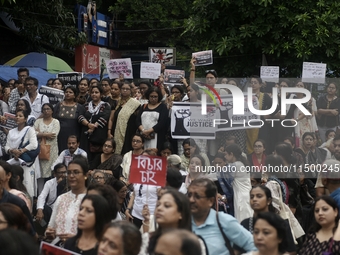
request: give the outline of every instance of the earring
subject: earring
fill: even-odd
[[[84,179],[87,180],[87,177],[85,175]]]

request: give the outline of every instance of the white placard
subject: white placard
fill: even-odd
[[[274,82],[278,83],[279,81],[279,66],[261,66],[261,69],[260,76],[263,81]]]
[[[141,62],[140,69],[140,78],[155,79],[156,79],[160,76],[161,70],[161,64],[159,63],[153,63],[145,62]]]
[[[316,83],[325,83],[326,68],[326,64],[320,63],[307,62],[303,62],[302,79],[303,82]]]
[[[133,71],[132,67],[131,58],[125,58],[123,59],[115,59],[105,60],[106,64],[106,68],[109,75],[109,78],[112,79],[119,78],[119,74],[123,74],[125,79],[132,79],[133,77]]]

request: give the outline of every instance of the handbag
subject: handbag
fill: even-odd
[[[46,139],[47,138],[43,137],[40,144],[40,148],[39,159],[44,160],[50,160],[50,153],[51,145],[47,144],[46,143]]]
[[[40,151],[40,145],[38,142],[38,145],[36,149],[29,151],[26,152],[21,154],[20,157],[20,158],[26,162],[32,162],[32,164],[26,166],[31,166],[34,162],[37,156],[39,155]],[[22,138],[19,146],[18,149],[22,149],[29,145],[29,140],[24,144],[23,145],[24,139],[30,127],[28,127],[25,132],[24,136]]]

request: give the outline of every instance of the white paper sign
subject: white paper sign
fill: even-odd
[[[161,70],[161,64],[159,63],[153,63],[145,62],[141,62],[140,71],[140,78],[155,79],[156,79],[160,76]]]
[[[303,62],[302,79],[303,82],[316,83],[325,83],[326,68],[326,64],[321,63]]]
[[[260,76],[263,81],[274,82],[278,83],[279,81],[279,66],[261,66],[261,69]]]
[[[195,57],[196,59],[195,67],[196,66],[200,66],[209,65],[213,64],[213,55],[212,50],[210,50],[206,51],[196,52],[192,53],[192,57]]]
[[[131,58],[126,58],[124,59],[115,59],[105,60],[106,64],[106,68],[109,75],[109,78],[112,79],[119,78],[119,74],[123,74],[125,79],[132,79],[133,77],[133,71],[132,67]]]

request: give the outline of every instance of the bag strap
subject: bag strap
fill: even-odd
[[[24,136],[22,138],[20,143],[19,148],[22,147],[24,140],[25,137],[30,127],[28,127],[25,132]]]
[[[216,218],[219,229],[222,235],[225,242],[226,247],[228,248],[229,252],[230,255],[235,255],[234,251],[228,238],[225,234],[222,228],[221,224],[219,220],[218,211],[216,211]]]

